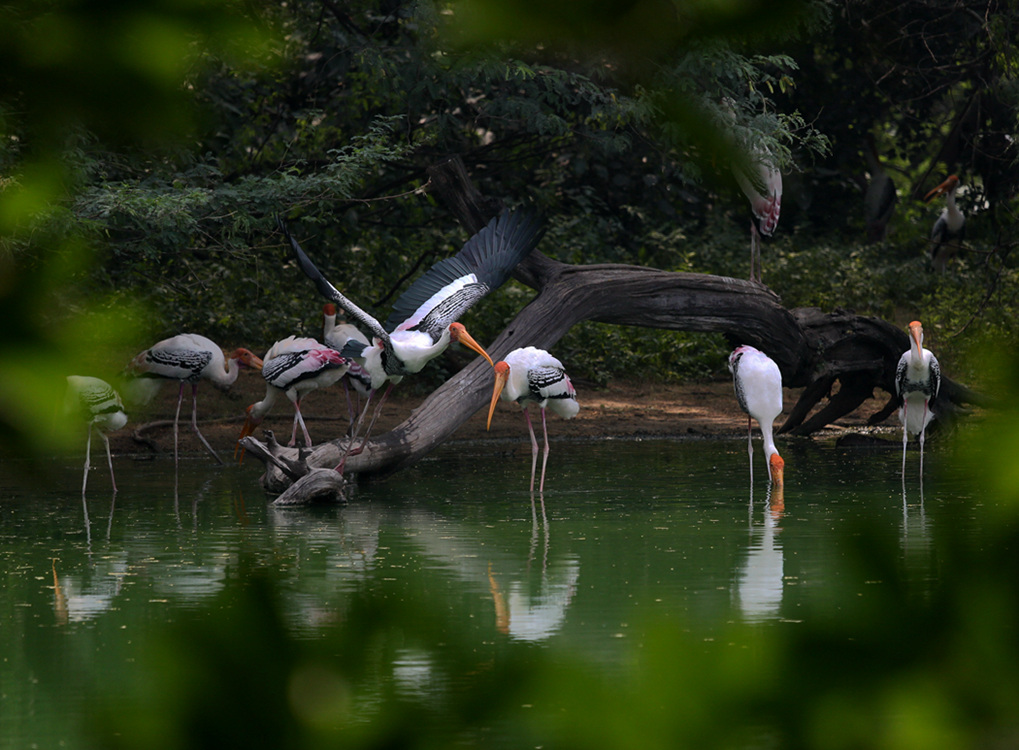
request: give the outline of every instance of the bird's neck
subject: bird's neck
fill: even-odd
[[[271,409],[280,391],[275,387],[267,384],[265,397],[251,406],[249,414],[250,418],[259,423]]]
[[[227,360],[225,369],[213,368],[210,379],[222,386],[227,386],[231,385],[237,380],[241,366],[241,360],[234,358]]]

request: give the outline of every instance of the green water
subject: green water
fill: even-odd
[[[346,507],[274,509],[258,486],[259,465],[219,467],[202,456],[184,460],[175,494],[172,461],[115,457],[119,491],[114,501],[102,463],[90,477],[88,499],[80,499],[80,465],[74,460],[47,463],[42,482],[27,482],[19,464],[0,464],[0,556],[4,572],[0,603],[0,742],[6,747],[78,747],[87,696],[135,680],[137,651],[167,624],[216,605],[224,588],[255,571],[270,576],[280,595],[286,625],[298,638],[312,640],[344,620],[350,596],[367,593],[395,600],[439,601],[470,643],[524,642],[577,654],[604,673],[623,672],[653,620],[710,639],[737,621],[767,627],[795,627],[817,614],[850,606],[883,582],[847,563],[847,546],[865,525],[895,548],[900,571],[920,595],[939,580],[938,526],[946,511],[976,504],[966,484],[929,451],[922,503],[915,452],[903,487],[898,448],[844,450],[807,440],[784,445],[787,464],[784,498],[770,497],[761,452],[751,486],[744,441],[636,441],[574,442],[553,442],[544,500],[527,494],[530,453],[518,443],[450,444],[408,471],[357,488]],[[403,690],[428,692],[432,668],[427,657],[412,647],[399,652],[392,673]]]

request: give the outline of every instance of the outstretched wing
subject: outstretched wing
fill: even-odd
[[[369,330],[373,335],[385,341],[388,347],[389,336],[378,321],[340,293],[322,274],[299,245],[295,238],[291,235],[285,222],[281,217],[277,216],[277,222],[280,229],[289,242],[294,255],[300,268],[314,283],[319,291],[325,298],[334,302],[338,305],[352,318]]]
[[[543,233],[540,219],[534,211],[505,211],[469,240],[456,256],[440,261],[415,281],[397,301],[385,325],[386,331],[419,330],[428,333],[435,339],[453,322],[490,291],[502,285],[516,266],[537,244]]]

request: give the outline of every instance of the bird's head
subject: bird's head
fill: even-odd
[[[332,303],[326,303],[323,307],[323,312],[324,316],[331,317],[335,318],[336,314],[336,306]]]
[[[240,441],[253,433],[255,428],[262,422],[263,416],[254,411],[255,403],[246,408],[247,417],[240,433],[235,447],[234,458],[238,459],[239,463],[243,463],[244,449]]]
[[[776,452],[771,455],[769,459],[769,474],[774,488],[784,488],[784,461],[780,455]]]
[[[950,192],[954,192],[960,183],[958,176],[953,174],[949,176],[946,180],[926,194],[924,201],[929,202],[935,198]]]
[[[921,323],[918,321],[912,321],[908,327],[909,333],[912,341],[912,345],[915,346],[915,352],[918,357],[922,357],[923,331]]]
[[[231,352],[227,358],[229,360],[236,360],[242,365],[256,369],[261,370],[263,366],[263,361],[249,350],[245,348],[239,348]]]
[[[484,357],[490,365],[494,366],[492,359],[484,349],[470,335],[464,326],[457,321],[449,325],[450,340],[453,342],[458,342],[463,344],[472,349]]]
[[[496,405],[510,375],[510,367],[508,363],[504,361],[499,361],[494,364],[495,379],[492,398],[491,400],[486,429],[490,429],[492,419]]]

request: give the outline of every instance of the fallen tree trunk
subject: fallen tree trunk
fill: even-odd
[[[488,348],[495,361],[522,345],[551,349],[574,324],[586,320],[611,324],[724,334],[733,345],[750,344],[768,353],[780,367],[786,387],[803,387],[803,394],[780,431],[807,435],[852,411],[878,387],[893,395],[895,370],[899,357],[910,345],[906,332],[884,321],[838,310],[827,314],[817,308],[785,309],[776,294],[760,283],[703,274],[671,272],[617,264],[582,266],[560,263],[535,250],[520,265],[513,276],[539,292]],[[461,424],[490,401],[493,371],[480,357],[435,391],[398,428],[370,440],[361,453],[347,458],[346,470],[359,474],[386,474],[412,464],[448,438]],[[446,201],[469,232],[477,231],[500,207],[481,200],[456,161],[437,167],[432,181],[440,190],[452,192]],[[940,415],[977,399],[976,395],[945,377],[942,384]],[[332,467],[339,463],[346,441],[340,440],[318,446],[306,459],[310,467]],[[822,409],[808,418],[811,411],[823,398],[830,398]]]

